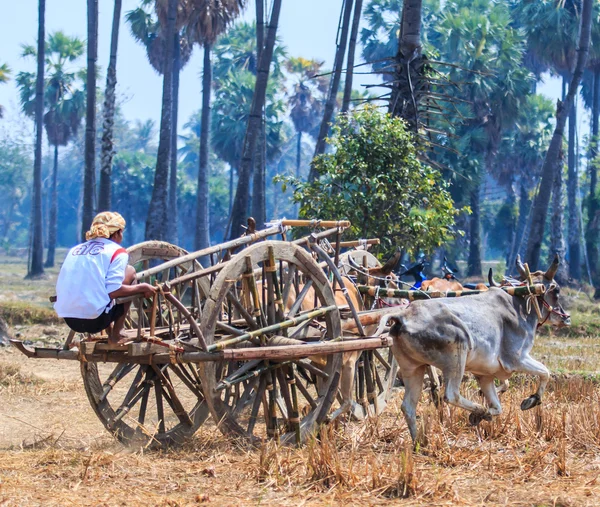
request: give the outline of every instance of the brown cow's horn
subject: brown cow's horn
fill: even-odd
[[[393,270],[400,260],[402,253],[400,249],[397,249],[397,250],[393,256],[381,267],[381,271],[380,272],[385,275],[389,275]]]
[[[554,278],[558,269],[560,263],[560,259],[558,254],[556,253],[555,255],[552,263],[544,275],[544,276],[547,280],[552,281]]]
[[[521,261],[520,255],[517,255],[515,264],[519,272],[520,276],[523,280],[527,278],[527,272],[524,266]]]
[[[492,268],[490,268],[488,274],[488,278],[489,286],[492,287],[501,287],[501,285],[496,282],[495,281],[493,277],[493,272]]]

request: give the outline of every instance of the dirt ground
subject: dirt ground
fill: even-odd
[[[116,442],[97,419],[85,395],[77,362],[27,359],[14,349],[0,347],[0,505],[257,505],[468,505],[571,506],[600,505],[600,387],[597,382],[600,351],[600,337],[591,335],[573,339],[551,335],[540,338],[534,354],[559,372],[551,382],[542,407],[521,413],[519,403],[535,389],[530,378],[517,377],[503,398],[504,413],[492,422],[469,428],[465,412],[446,407],[439,413],[424,395],[419,409],[421,429],[428,442],[415,453],[410,451],[408,433],[400,409],[402,390],[398,388],[382,417],[366,421],[338,423],[323,429],[321,436],[300,449],[279,447],[271,443],[257,450],[225,439],[211,421],[207,422],[184,448],[162,451],[127,448]],[[40,324],[10,329],[25,339],[41,339],[52,346],[66,336],[60,326]],[[44,290],[28,289],[27,300],[42,301],[53,285],[50,277]],[[0,268],[0,293],[8,300],[21,292],[16,276],[8,297]],[[472,400],[480,397],[473,382],[466,382],[463,390]]]

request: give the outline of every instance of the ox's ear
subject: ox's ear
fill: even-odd
[[[545,273],[544,276],[548,281],[552,281],[557,272],[560,263],[560,259],[558,253],[555,253],[555,255],[552,263],[548,269]]]
[[[526,269],[522,263],[521,260],[520,255],[517,255],[515,264],[522,280],[526,279],[528,274]]]
[[[492,287],[502,287],[494,280],[493,276],[493,272],[492,268],[490,268],[488,274],[488,278],[489,286]]]
[[[391,258],[387,260],[385,264],[380,268],[380,272],[385,275],[391,274],[394,269],[399,262],[402,254],[401,250],[398,248],[395,253]]]

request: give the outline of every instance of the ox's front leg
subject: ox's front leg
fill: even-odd
[[[482,393],[488,403],[488,411],[491,416],[499,416],[502,412],[502,407],[498,395],[498,391],[496,388],[493,376],[486,376],[482,377],[478,377],[478,379]],[[471,424],[477,421],[475,421],[470,417]],[[471,415],[475,417],[473,413]]]
[[[536,393],[522,401],[521,406],[521,410],[528,410],[541,404],[542,397],[549,379],[550,373],[548,369],[540,362],[527,355],[515,369],[518,371],[529,374],[539,376],[540,382]]]
[[[444,396],[444,401],[469,411],[472,412],[469,418],[471,424],[476,425],[482,420],[490,421],[492,417],[490,411],[480,404],[473,402],[463,397],[460,393],[460,388],[465,368],[465,361],[466,357],[461,357],[464,355],[459,353],[459,368],[454,361],[449,361],[450,364],[442,368],[443,375],[446,382],[446,386]]]

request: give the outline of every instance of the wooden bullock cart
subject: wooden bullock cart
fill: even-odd
[[[351,298],[343,277],[349,275],[348,257],[366,269],[380,265],[361,243],[340,241],[342,233],[350,224],[346,221],[320,221],[284,220],[262,231],[251,231],[244,237],[191,253],[165,242],[148,241],[129,248],[130,263],[136,267],[138,280],[155,284],[159,290],[152,299],[134,298],[125,323],[130,341],[122,346],[109,345],[103,336],[76,336],[72,331],[62,349],[29,348],[16,339],[11,343],[29,357],[79,361],[85,390],[95,412],[108,431],[124,443],[146,443],[156,446],[182,444],[211,416],[222,432],[252,443],[270,438],[299,445],[318,425],[326,421],[337,398],[343,362],[357,357],[351,414],[358,419],[382,412],[390,396],[397,371],[387,335],[368,336],[365,330],[372,329],[389,309],[373,309],[372,298],[384,296],[415,298],[406,291],[361,285],[368,280],[359,277],[355,292],[365,296],[357,303]],[[290,227],[311,227],[311,233],[299,239],[288,240]],[[363,247],[341,253],[341,248]]]

